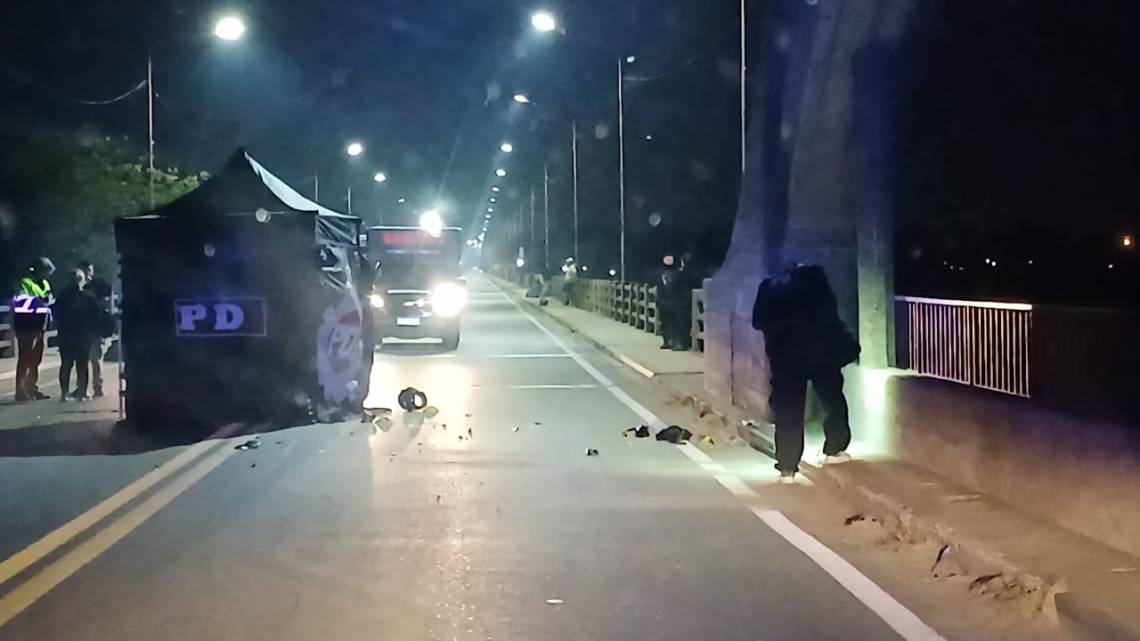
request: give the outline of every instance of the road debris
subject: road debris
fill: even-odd
[[[434,418],[439,415],[440,411],[437,407],[433,406],[428,406],[422,409],[425,417],[430,420]]]
[[[597,449],[591,448],[587,448],[585,451],[586,456],[590,457],[594,457],[599,456],[599,452]]]
[[[856,514],[848,517],[844,520],[844,525],[849,526],[857,522],[865,521],[865,516],[862,514]],[[939,558],[941,558],[942,554],[940,551]]]
[[[236,446],[234,449],[238,451],[242,451],[255,450],[260,448],[261,444],[257,439],[251,439]]]
[[[436,504],[441,503],[442,497],[442,496],[437,494],[436,497]]]
[[[520,428],[516,426],[512,428],[512,432],[514,432],[516,433],[520,431]]]
[[[373,425],[378,429],[383,432],[388,432],[393,427],[393,423],[392,419],[386,416],[378,417],[373,420]]]
[[[627,429],[622,432],[622,436],[627,438],[631,436],[638,438],[646,438],[650,436],[650,430],[648,426],[644,425],[638,426],[640,427]]]
[[[674,444],[679,444],[689,440],[692,436],[692,432],[688,430],[675,425],[672,425],[662,430],[656,434],[656,440],[668,442]]]
[[[473,432],[472,428],[468,428],[467,432],[468,436],[469,439],[473,439]]]
[[[402,390],[398,395],[397,400],[400,407],[406,411],[418,411],[427,408],[427,398],[424,393],[412,387],[409,387]]]
[[[716,444],[715,440],[712,436],[706,435],[702,435],[699,439],[699,443],[707,446],[714,447]]]
[[[565,603],[564,600],[556,598],[551,598],[546,600],[546,603],[550,605],[561,605]]]

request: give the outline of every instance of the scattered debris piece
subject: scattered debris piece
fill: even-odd
[[[284,444],[284,441],[279,440],[274,442],[274,444],[279,446]]]
[[[544,424],[540,421],[534,421],[533,425],[536,426],[540,426]]]
[[[599,456],[599,452],[597,449],[591,448],[587,448],[585,452],[586,456],[590,457],[594,457]]]
[[[647,425],[641,425],[636,428],[630,428],[622,432],[622,436],[627,438],[630,436],[634,436],[637,438],[646,438],[650,436],[650,431]]]
[[[675,444],[679,444],[689,440],[692,436],[692,432],[688,430],[675,425],[672,425],[658,432],[656,436],[656,441],[663,441]]]
[[[440,411],[437,407],[433,406],[428,406],[422,409],[425,417],[430,420],[434,418],[439,415]]]
[[[849,526],[857,522],[865,521],[866,517],[860,513],[847,517],[844,521],[844,526]],[[939,554],[939,559],[941,559],[942,553],[941,551]]]
[[[259,449],[261,445],[259,441],[255,439],[252,439],[247,441],[236,446],[234,449],[239,451],[243,451],[254,450]]]
[[[520,431],[520,428],[516,426],[512,428],[512,432],[516,432],[516,433]]]
[[[250,466],[251,468],[255,468],[256,467],[256,463],[252,463]]]
[[[704,435],[700,437],[699,442],[700,443],[711,447],[717,445],[713,437],[708,435]]]
[[[442,496],[437,494],[436,497],[436,504],[441,503],[442,497]]]
[[[383,432],[389,432],[393,425],[393,422],[391,418],[385,416],[383,417],[378,417],[373,421],[373,425],[378,429]]]
[[[467,418],[471,418],[473,415],[470,413],[466,413],[465,416]]]
[[[995,574],[991,574],[979,576],[971,582],[969,589],[972,591],[980,590],[984,591],[989,583],[1001,577],[1002,573],[997,573]]]
[[[459,441],[464,441],[464,437],[463,435],[459,435],[458,438]]]
[[[427,408],[427,398],[424,393],[412,387],[407,387],[398,394],[397,400],[400,407],[406,411],[418,411]]]
[[[473,432],[472,428],[468,428],[467,432],[468,436],[469,439],[473,439]]]
[[[552,605],[561,605],[565,603],[564,600],[556,598],[551,598],[546,600],[546,603]]]
[[[393,411],[391,408],[383,407],[365,407],[363,409],[364,413],[374,416],[389,415],[393,413]]]

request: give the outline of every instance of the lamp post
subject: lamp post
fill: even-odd
[[[147,74],[146,78],[148,119],[148,164],[149,176],[148,187],[150,208],[154,210],[155,204],[154,183],[156,138],[154,73],[153,56],[148,50],[147,57]],[[218,39],[231,42],[241,40],[246,30],[244,22],[239,16],[229,15],[219,19],[215,25],[214,34]]]

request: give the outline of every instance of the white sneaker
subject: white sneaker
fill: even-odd
[[[832,465],[846,463],[852,461],[852,456],[845,451],[833,455],[829,455],[824,458],[823,465]]]
[[[791,485],[796,483],[795,476],[795,472],[781,472],[777,482],[779,484],[787,485]]]

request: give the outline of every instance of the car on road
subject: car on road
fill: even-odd
[[[379,346],[385,338],[409,339],[438,338],[447,352],[457,350],[460,340],[461,316],[467,302],[466,284],[461,274],[462,230],[456,227],[431,230],[415,227],[376,226],[368,230],[367,252],[372,264],[379,265],[368,302],[373,309],[375,337]]]

